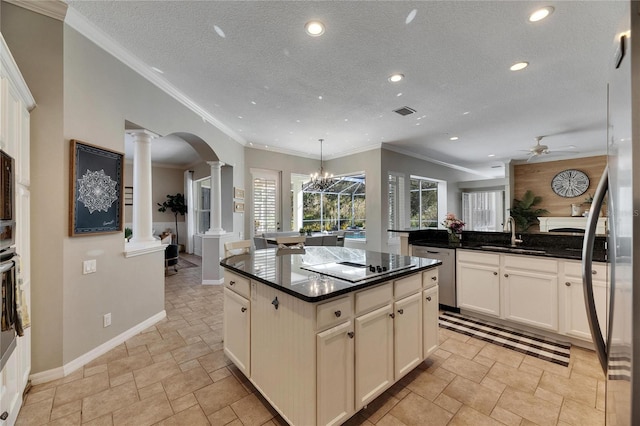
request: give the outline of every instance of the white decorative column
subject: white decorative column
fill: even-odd
[[[156,135],[144,129],[127,131],[133,138],[134,148],[133,171],[133,222],[132,220],[133,232],[131,242],[139,247],[141,245],[148,246],[161,243],[153,237],[152,222],[152,176],[151,153],[151,141]]]
[[[220,161],[209,161],[208,163],[211,168],[211,191],[210,204],[211,202],[210,211],[210,229],[205,233],[211,235],[220,235],[225,234],[225,230],[221,227],[221,167],[225,164]]]

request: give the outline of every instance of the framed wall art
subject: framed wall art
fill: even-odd
[[[70,205],[70,236],[93,235],[97,234],[123,232],[123,154],[76,140],[71,140]]]
[[[245,191],[242,189],[235,187],[234,188],[234,198],[237,199],[244,199],[245,195]]]

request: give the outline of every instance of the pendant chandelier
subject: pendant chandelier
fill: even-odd
[[[323,192],[335,183],[334,182],[333,175],[328,173],[324,171],[323,164],[323,160],[322,145],[323,139],[319,139],[320,144],[321,156],[321,161],[320,168],[319,172],[314,173],[310,175],[310,182],[306,186],[306,190]]]

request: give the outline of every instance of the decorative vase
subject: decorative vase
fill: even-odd
[[[459,244],[460,242],[460,234],[454,233],[456,232],[449,231],[448,235],[448,239],[450,243]]]

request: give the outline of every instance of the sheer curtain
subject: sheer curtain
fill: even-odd
[[[462,192],[462,219],[465,223],[465,230],[480,231],[495,231],[499,232],[503,230],[504,216],[504,191],[500,190],[493,191]]]

